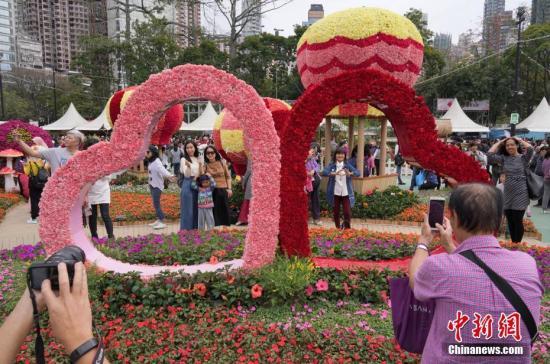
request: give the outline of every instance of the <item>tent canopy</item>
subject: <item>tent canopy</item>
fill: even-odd
[[[527,129],[531,132],[550,132],[550,106],[547,101],[545,97],[544,97],[535,110],[529,116],[516,126],[517,129]]]
[[[183,123],[179,130],[182,131],[213,131],[215,122],[218,114],[212,105],[210,101],[209,101],[204,111],[196,120],[189,124]]]
[[[51,131],[65,131],[73,129],[85,123],[89,122],[79,114],[72,102],[69,107],[65,113],[61,118],[54,122],[43,127],[44,130]]]
[[[462,109],[457,99],[455,98],[450,108],[441,119],[451,119],[452,131],[454,133],[468,133],[472,132],[483,133],[489,133],[489,128],[480,125],[476,123],[467,116]]]
[[[106,106],[100,115],[95,119],[91,121],[87,121],[77,127],[77,130],[84,131],[92,131],[107,130],[111,130],[111,127],[108,121],[107,117],[108,107]]]

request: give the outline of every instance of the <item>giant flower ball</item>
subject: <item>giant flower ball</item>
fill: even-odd
[[[158,145],[166,145],[170,143],[172,135],[178,131],[182,124],[184,114],[183,105],[178,103],[167,110],[160,118],[159,122],[156,127],[151,138],[151,144]],[[107,102],[107,118],[109,123],[113,128],[118,117],[128,101],[138,86],[132,86],[115,92]]]
[[[236,119],[230,111],[225,109],[218,116],[214,124],[213,135],[214,143],[217,149],[223,157],[231,162],[236,173],[242,176],[246,171],[247,161],[249,152],[245,144],[243,130],[240,121]],[[287,102],[277,99],[267,97],[262,99],[267,108],[272,114],[281,111],[288,111],[292,108]]]
[[[53,145],[52,139],[49,133],[43,129],[22,120],[15,120],[10,120],[0,125],[0,150],[11,149],[21,150],[20,146],[15,141],[15,135],[18,134],[20,138],[28,144],[32,144],[32,138],[39,137],[45,142],[48,147],[52,147]]]
[[[361,7],[349,9],[334,13],[320,20],[308,28],[299,41],[297,53],[297,63],[302,82],[305,88],[346,71],[365,69],[374,69],[391,75],[409,86],[413,86],[420,74],[422,66],[424,46],[421,35],[413,23],[406,17],[385,9]]]

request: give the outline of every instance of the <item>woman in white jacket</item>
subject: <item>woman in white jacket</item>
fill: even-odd
[[[159,150],[154,146],[150,146],[146,156],[148,160],[149,186],[157,219],[153,224],[148,224],[154,228],[152,229],[162,229],[166,227],[163,221],[165,216],[161,208],[161,195],[164,188],[164,179],[168,179],[175,182],[175,177],[163,166],[161,161],[159,158]]]
[[[110,199],[111,195],[110,190],[110,184],[111,176],[105,176],[94,183],[89,190],[87,198],[89,207],[91,208],[91,214],[88,219],[88,223],[92,238],[98,238],[97,227],[98,207],[109,239],[114,239],[113,228],[113,224],[109,212]],[[100,141],[95,138],[89,138],[86,143],[85,148],[86,149]]]
[[[180,165],[180,171],[183,178],[180,187],[181,187],[180,204],[180,230],[188,230],[197,229],[198,225],[198,215],[197,210],[198,196],[197,191],[191,188],[192,181],[198,177],[202,169],[202,165],[199,161],[199,152],[196,144],[193,141],[189,140],[184,143],[184,156],[181,160]]]

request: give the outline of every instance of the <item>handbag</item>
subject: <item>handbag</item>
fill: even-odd
[[[415,186],[419,187],[423,185],[426,179],[426,172],[425,170],[421,170],[415,177]]]
[[[528,330],[531,338],[531,345],[537,340],[539,335],[536,323],[532,314],[523,300],[508,282],[489,267],[471,250],[465,251],[460,253],[460,254],[484,270],[484,271],[494,284],[514,308],[520,315]]]
[[[527,179],[528,195],[531,200],[538,200],[543,197],[544,189],[544,177],[538,175],[534,172],[528,168],[526,168],[525,171]]]
[[[394,278],[390,280],[390,297],[392,305],[392,319],[394,335],[400,346],[408,352],[421,354],[423,350],[429,333],[435,310],[435,301],[431,300],[423,302],[416,299],[412,290],[409,285],[409,278]]]

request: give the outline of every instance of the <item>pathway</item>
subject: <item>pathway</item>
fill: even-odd
[[[29,217],[29,204],[21,204],[10,209],[0,225],[0,249],[5,249],[24,244],[34,244],[39,241],[38,224],[27,224],[26,222]],[[167,223],[167,228],[160,230],[154,230],[146,224],[118,226],[114,226],[114,233],[116,237],[145,235],[153,233],[176,233],[179,229],[179,224],[175,222]],[[420,234],[420,228],[415,226],[410,226],[366,223],[358,219],[352,219],[352,227],[358,229],[366,229],[377,232],[400,233],[409,233]],[[550,241],[550,215],[543,215],[539,208],[533,208],[534,219],[548,222],[537,223],[537,228],[545,227],[545,236],[546,241]],[[550,246],[548,242],[544,243],[534,239],[528,238],[524,238],[526,242],[537,245]],[[321,227],[330,228],[334,226],[330,219],[323,219]],[[98,231],[101,237],[105,232],[103,226],[99,224]],[[311,224],[310,227],[316,227]]]

